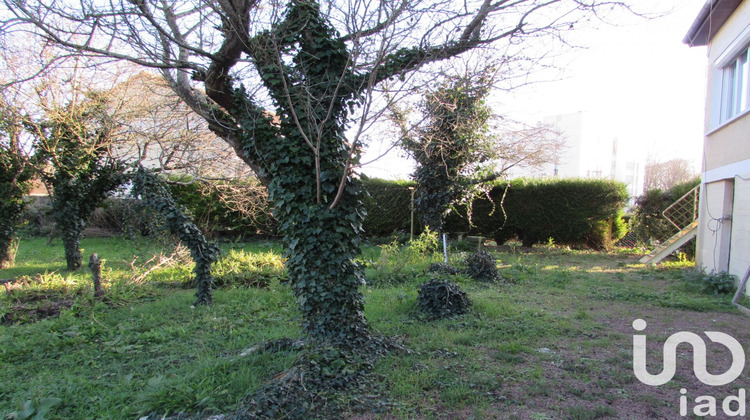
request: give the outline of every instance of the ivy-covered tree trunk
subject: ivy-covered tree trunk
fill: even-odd
[[[427,93],[420,106],[424,119],[424,125],[416,128],[413,135],[406,127],[406,113],[396,106],[392,107],[394,121],[403,129],[403,140],[401,146],[416,160],[416,168],[412,176],[417,183],[415,204],[425,226],[429,226],[431,230],[443,233],[444,220],[457,200],[468,193],[488,169],[480,166],[496,156],[488,124],[492,113],[485,101],[491,82],[483,75],[487,72],[480,72],[476,75],[448,79],[431,92]]]
[[[0,97],[0,269],[8,268],[13,266],[15,257],[13,248],[15,231],[25,206],[24,197],[28,192],[35,162],[27,156],[22,144],[23,120],[19,110],[7,103],[4,97]]]
[[[0,196],[4,197],[0,203],[0,236],[0,269],[8,268],[13,266],[15,256],[13,251],[14,237],[15,230],[23,211],[24,205],[23,196],[26,189],[23,185],[19,185],[14,183],[0,183]]]
[[[260,175],[270,180],[269,196],[274,204],[280,232],[284,237],[290,283],[304,318],[303,329],[311,337],[352,345],[369,337],[363,312],[364,300],[359,289],[362,283],[362,273],[354,260],[359,252],[363,207],[360,198],[360,185],[350,172],[358,158],[356,147],[347,143],[344,133],[348,109],[356,105],[362,83],[350,69],[350,58],[345,44],[323,18],[316,2],[291,2],[284,19],[271,30],[260,33],[250,41],[249,50],[253,52],[256,66],[277,107],[276,116],[271,116],[241,88],[235,91],[233,118],[241,123],[240,137],[246,154],[263,165]],[[282,59],[288,53],[291,59]]]
[[[96,168],[87,168],[74,176],[67,172],[65,168],[56,168],[56,172],[51,178],[53,195],[51,204],[53,216],[57,227],[61,234],[65,252],[67,270],[77,270],[82,267],[83,259],[80,247],[80,243],[86,224],[86,219],[106,197],[108,194],[124,182],[126,177],[122,174],[122,170],[114,161],[104,165],[98,162],[93,161],[86,164]],[[75,148],[74,144],[69,146]]]
[[[112,122],[107,110],[107,99],[101,94],[91,91],[64,107],[58,106],[45,109],[47,120],[37,126],[32,132],[38,139],[38,154],[48,160],[53,170],[51,174],[45,174],[46,182],[52,186],[52,211],[56,225],[62,236],[68,270],[78,270],[82,265],[83,260],[80,248],[80,242],[85,226],[86,219],[107,196],[111,192],[127,180],[122,165],[107,154],[112,140]]]
[[[418,163],[412,178],[416,180],[415,205],[416,212],[421,216],[423,226],[428,227],[435,232],[444,233],[444,219],[450,209],[450,205],[458,196],[460,192],[456,185],[455,172],[451,174],[440,160],[431,161],[428,157]]]
[[[66,265],[67,269],[72,271],[79,269],[82,265],[83,258],[80,247],[80,243],[85,225],[85,220],[80,216],[82,212],[78,202],[82,198],[78,196],[82,193],[74,186],[74,181],[58,172],[52,179],[52,183],[53,193],[51,203],[53,217],[56,227],[61,234],[65,255]]]
[[[303,328],[309,336],[355,345],[355,341],[368,338],[367,325],[363,314],[364,298],[359,289],[363,282],[362,272],[354,260],[359,253],[363,207],[359,198],[360,188],[358,180],[349,179],[344,196],[338,206],[332,210],[327,203],[317,203],[314,199],[315,184],[309,174],[312,168],[307,165],[289,165],[281,170],[298,174],[290,178],[302,181],[297,185],[280,182],[283,177],[275,177],[270,190],[275,203],[286,250],[287,266],[291,285],[304,318]],[[328,173],[337,175],[323,184],[324,189],[335,188],[340,171]]]
[[[53,217],[57,228],[61,235],[64,248],[67,270],[78,270],[82,265],[83,259],[80,247],[80,243],[85,227],[85,217],[97,206],[101,199],[94,203],[82,203],[84,191],[77,187],[76,182],[58,172],[52,180],[53,192],[51,203]],[[102,199],[106,192],[102,193]]]
[[[60,217],[55,219],[58,228],[61,232],[65,255],[67,269],[73,271],[81,268],[83,259],[82,253],[80,247],[80,243],[85,225],[85,221],[75,217],[68,218]]]
[[[11,199],[0,203],[0,214],[9,215],[0,219],[0,269],[12,267],[14,263],[13,247],[15,227],[18,221],[22,208],[15,200]]]

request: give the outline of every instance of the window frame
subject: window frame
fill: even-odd
[[[726,65],[721,68],[721,85],[720,116],[719,123],[722,125],[743,114],[750,110],[750,47],[745,47],[741,52],[732,58]]]

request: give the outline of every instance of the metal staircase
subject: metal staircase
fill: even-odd
[[[662,216],[676,228],[677,232],[640,260],[641,263],[652,264],[656,264],[671,254],[697,235],[698,227],[698,219],[699,185],[691,190],[662,212]]]

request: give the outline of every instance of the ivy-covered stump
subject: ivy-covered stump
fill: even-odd
[[[485,251],[481,251],[469,255],[466,259],[466,268],[464,272],[476,281],[489,282],[502,280],[496,266],[496,262],[493,256],[489,253]]]
[[[471,304],[465,292],[455,283],[441,279],[435,278],[426,283],[420,285],[417,301],[420,312],[429,320],[435,320],[442,319],[463,314],[467,312]]]

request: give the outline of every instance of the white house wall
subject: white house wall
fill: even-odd
[[[739,279],[743,276],[750,266],[750,233],[750,180],[737,177],[735,180],[735,193],[733,211],[733,227],[731,241],[731,254],[729,272],[736,275]]]
[[[699,220],[698,240],[696,260],[698,265],[702,266],[708,272],[728,271],[730,258],[732,230],[732,214],[734,199],[734,179],[730,180],[721,180],[704,184],[701,193],[701,204]]]
[[[698,244],[696,263],[709,271],[727,271],[739,277],[743,276],[750,265],[750,180],[750,112],[738,115],[724,123],[720,119],[722,68],[750,43],[750,1],[743,1],[710,41],[708,48],[708,86],[706,110],[703,169],[703,176],[699,220]]]

